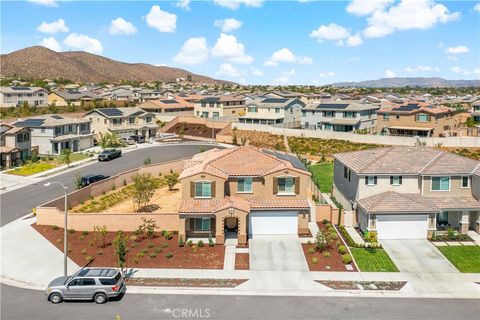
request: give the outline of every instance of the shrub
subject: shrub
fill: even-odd
[[[70,229],[69,228],[68,233],[72,234],[76,232],[75,231],[74,229]]]
[[[315,240],[315,245],[317,250],[319,251],[323,251],[327,248],[329,239],[329,234],[323,230],[319,230],[317,233]]]
[[[197,246],[200,247],[204,247],[204,244],[202,240],[200,240],[197,242]]]
[[[198,247],[196,246],[192,246],[194,247],[191,247],[192,252],[194,253],[198,252]]]
[[[312,263],[314,264],[318,264],[319,260],[317,257],[313,257],[312,259]]]
[[[347,253],[347,249],[344,245],[340,245],[338,248],[338,253],[342,255]]]
[[[208,242],[209,242],[209,246],[212,247],[214,246],[214,242],[211,234],[210,232]]]
[[[82,235],[86,236],[87,234],[88,236],[89,232],[85,230],[83,232],[82,230]]]
[[[188,240],[187,242],[187,246],[192,247],[193,245],[193,244],[192,240]]]
[[[153,248],[154,246],[154,244],[152,243],[148,243],[147,246],[149,248]]]
[[[154,232],[155,228],[159,228],[158,227],[156,224],[155,220],[151,219],[142,218],[143,224],[143,229],[145,232],[147,237],[151,239],[152,238],[154,237]]]
[[[113,244],[115,247],[115,252],[118,257],[118,262],[117,266],[122,269],[125,267],[126,263],[126,256],[128,252],[127,245],[126,246],[127,237],[128,236],[124,235],[123,231],[119,230],[116,234],[114,241],[113,239]]]
[[[173,253],[168,253],[164,256],[168,259],[174,258],[173,257]]]
[[[335,231],[335,233],[331,233],[330,236],[331,240],[337,240],[338,239],[338,235]]]
[[[334,227],[332,226],[330,227],[328,227],[327,230],[329,233],[336,233],[336,231]]]
[[[148,252],[148,249],[147,248],[143,248],[143,250],[142,248],[140,252],[142,252],[144,254]]]
[[[447,230],[447,236],[448,240],[455,240],[456,238],[455,233],[455,229],[452,227],[448,227]]]
[[[332,224],[331,223],[327,223],[326,225],[325,223],[325,227],[327,230],[332,227]]]
[[[352,247],[356,247],[357,246],[356,244],[348,233],[344,227],[345,226],[339,226],[339,229],[343,237],[348,245],[348,246]]]
[[[312,242],[313,241],[309,240],[308,239],[307,244],[312,244]]]
[[[164,176],[164,178],[166,182],[169,190],[172,191],[174,187],[178,182],[179,174],[177,173],[172,173]]]
[[[96,245],[96,241],[94,240],[90,240],[89,242],[89,246],[95,246]]]
[[[342,262],[345,264],[350,264],[353,260],[350,254],[343,254],[342,257]]]
[[[95,259],[91,256],[87,256],[86,258],[87,262],[90,262],[94,260]]]
[[[329,220],[325,219],[324,220],[323,218],[322,223],[325,225],[329,223]]]
[[[81,235],[81,237],[80,235],[78,239],[81,241],[83,241],[85,237],[86,236]]]
[[[81,254],[84,255],[88,252],[87,251],[84,247],[81,251]]]
[[[136,256],[137,258],[141,258],[144,257],[144,252],[141,251],[137,253]]]
[[[161,230],[160,234],[162,235],[160,236],[164,236],[167,231],[165,230]]]
[[[165,242],[163,243],[162,244],[162,248],[168,248],[169,246],[169,244]]]
[[[133,260],[135,264],[138,264],[139,262],[139,260],[136,256]]]
[[[309,254],[313,254],[317,251],[313,248],[309,248],[308,251]]]
[[[151,254],[150,252],[150,257],[153,258],[154,258],[158,255],[157,254],[156,252],[152,252]]]
[[[154,252],[158,254],[158,253],[162,252],[162,248],[158,247],[157,246],[154,250]]]
[[[172,236],[171,232],[166,232],[165,231],[164,236],[166,240],[170,240],[172,237]]]
[[[53,225],[52,228],[52,230],[57,230],[60,228],[56,225]]]
[[[184,243],[185,244],[183,240],[183,236],[179,236],[178,241],[178,242],[179,247],[184,247]]]
[[[324,258],[330,258],[331,256],[330,252],[324,252],[323,255]]]

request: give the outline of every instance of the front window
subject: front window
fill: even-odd
[[[29,141],[29,133],[22,133],[17,135],[17,141],[18,143],[27,142]]]
[[[373,186],[377,184],[377,176],[366,176],[365,179],[365,184],[369,186]]]
[[[219,118],[219,112],[213,112],[212,115],[213,118]]]
[[[132,124],[136,123],[135,122],[135,117],[130,117],[129,119],[129,123]]]
[[[402,176],[390,176],[390,184],[394,186],[398,186],[402,184]]]
[[[469,178],[468,176],[465,176],[461,177],[461,188],[469,188],[470,180],[469,182]]]
[[[324,117],[335,117],[335,112],[333,111],[324,111],[323,114]]]
[[[114,125],[120,125],[122,123],[122,119],[112,119],[113,126]]]
[[[238,178],[237,183],[237,192],[240,193],[252,193],[253,191],[253,183],[252,178],[248,177],[246,178]]]
[[[354,118],[356,117],[356,113],[355,112],[347,111],[349,112],[344,112],[343,115],[344,118]]]
[[[295,181],[293,177],[286,177],[284,178],[278,178],[278,194],[294,194],[295,190]]]
[[[254,113],[258,112],[258,108],[254,106],[250,106],[252,107],[248,107],[248,112],[252,112]]]
[[[151,123],[152,121],[152,117],[146,117],[145,120],[146,118],[146,123]]]
[[[195,197],[198,198],[211,198],[211,193],[212,195],[211,188],[211,182],[195,182]]]
[[[280,113],[280,108],[275,108],[275,113]]]
[[[431,180],[431,191],[449,191],[450,189],[450,177],[432,177]]]
[[[211,229],[211,219],[209,218],[195,218],[194,223],[194,229],[197,231],[210,231]]]
[[[416,117],[416,121],[419,122],[429,122],[430,120],[430,119],[429,115],[425,114],[417,114]]]

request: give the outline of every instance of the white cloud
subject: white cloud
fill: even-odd
[[[458,66],[455,66],[451,68],[451,71],[458,74],[464,75],[468,75],[472,74],[472,72],[468,70],[462,68]],[[473,73],[479,73],[476,71],[480,71],[478,69],[474,69]]]
[[[383,10],[387,6],[393,3],[395,0],[352,0],[348,5],[346,9],[348,13],[353,14],[359,16],[364,16],[369,15],[378,10]]]
[[[180,51],[173,59],[174,62],[181,64],[191,65],[195,65],[200,64],[207,61],[209,54],[209,50],[207,46],[207,42],[206,38],[202,37],[194,37],[187,40],[183,45]]]
[[[310,37],[318,40],[316,41],[322,42],[325,40],[332,40],[336,41],[345,39],[350,36],[350,31],[344,27],[336,24],[337,23],[332,23],[328,25],[321,25],[318,29],[314,30],[310,33]]]
[[[480,76],[480,68],[476,68],[473,70],[473,74],[478,75],[476,76]]]
[[[27,2],[30,2],[35,4],[42,5],[50,7],[58,7],[57,0],[27,0]]]
[[[120,17],[116,19],[111,21],[111,23],[108,30],[110,34],[115,35],[131,35],[136,33],[137,31],[136,27],[130,22]]]
[[[52,37],[47,37],[49,38],[43,38],[39,44],[40,45],[52,50],[57,51],[61,51],[61,46],[59,42],[56,39]]]
[[[186,11],[189,11],[190,9],[190,4],[191,0],[178,0],[176,4],[176,6]]]
[[[394,71],[390,70],[385,70],[385,77],[389,78],[393,78],[396,77],[396,73]]]
[[[474,6],[473,10],[477,12],[480,12],[480,3],[478,3]]]
[[[242,4],[246,6],[247,7],[257,8],[262,6],[263,2],[263,0],[214,0],[213,2],[218,5],[229,9],[234,10],[238,9]]]
[[[71,33],[64,39],[64,44],[71,48],[78,49],[95,54],[101,54],[103,51],[103,47],[99,40],[81,34]]]
[[[292,51],[287,48],[283,48],[273,53],[271,57],[265,61],[264,65],[269,66],[277,66],[281,62],[288,63],[307,64],[311,64],[313,61],[313,59],[309,57],[303,56],[296,56]]]
[[[451,54],[455,54],[468,53],[470,50],[467,46],[461,45],[453,47],[448,47],[445,51],[446,53]]]
[[[377,10],[367,19],[368,26],[363,33],[365,37],[370,38],[382,37],[393,33],[397,31],[413,29],[428,29],[434,26],[438,23],[445,23],[458,19],[461,13],[457,12],[450,13],[447,7],[442,4],[438,4],[433,0],[401,0],[399,3],[392,6],[387,9]]]
[[[59,19],[50,23],[44,22],[43,22],[37,27],[37,31],[45,33],[53,34],[61,32],[68,32],[70,28],[66,25],[64,20],[63,19]]]
[[[264,73],[260,70],[252,66],[250,69],[251,70],[251,74],[255,76],[260,77],[264,75]]]
[[[335,75],[335,73],[330,71],[331,72],[320,73],[319,72],[318,77],[323,78],[334,77]]]
[[[219,70],[216,73],[216,75],[229,77],[230,78],[237,78],[242,77],[246,74],[245,73],[239,70],[229,63],[222,63],[220,66]]]
[[[440,70],[438,67],[426,66],[418,65],[420,66],[412,67],[406,67],[405,70],[407,72],[413,73],[424,72],[440,72]]]
[[[296,75],[296,73],[294,69],[290,69],[292,70],[280,72],[282,73],[281,74],[273,80],[273,83],[278,85],[281,84],[286,84],[290,83],[291,76],[292,77]]]
[[[345,43],[347,46],[354,47],[361,45],[363,42],[363,41],[362,37],[358,34],[350,36],[345,40]]]
[[[221,31],[225,33],[229,33],[241,27],[243,23],[240,21],[233,18],[229,18],[227,19],[219,20],[215,20],[214,25],[217,27],[221,28]]]
[[[153,5],[146,17],[147,25],[158,30],[160,32],[175,32],[176,28],[177,15],[161,10],[158,5]]]
[[[213,56],[226,59],[230,62],[234,63],[243,64],[249,64],[255,61],[253,57],[245,53],[245,47],[243,43],[238,42],[236,37],[233,35],[229,35],[222,33],[221,34],[211,51]]]

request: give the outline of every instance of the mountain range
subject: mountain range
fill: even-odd
[[[360,87],[369,88],[406,87],[406,86],[413,87],[476,87],[480,86],[480,80],[449,80],[438,77],[407,77],[403,78],[399,77],[393,78],[384,78],[376,80],[371,80],[355,82],[339,82],[331,84],[332,86],[337,87]]]
[[[201,75],[195,74],[183,69],[160,66],[142,63],[127,63],[114,60],[101,56],[81,51],[56,52],[44,47],[38,46],[33,46],[9,53],[0,55],[0,75],[3,77],[19,77],[27,79],[56,79],[61,78],[83,83],[118,82],[125,80],[175,82],[177,78],[186,78],[190,75],[192,82],[213,84],[218,83],[232,83],[226,81],[218,80]]]

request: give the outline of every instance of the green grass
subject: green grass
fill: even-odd
[[[372,252],[367,250],[363,248],[350,248],[351,252],[361,272],[398,272],[399,270],[390,258],[386,252],[382,249],[377,249]]]
[[[333,183],[333,175],[334,167],[333,163],[320,163],[313,165],[309,166],[309,169],[312,174],[312,179],[319,188],[322,193],[327,193],[331,192],[332,187]]]
[[[451,246],[437,247],[442,254],[461,272],[468,273],[480,273],[480,247],[475,245],[476,246]]]
[[[42,163],[38,162],[40,163],[31,163],[7,172],[9,174],[17,175],[22,176],[26,176],[34,174],[48,170],[55,168],[55,165],[51,163]]]

